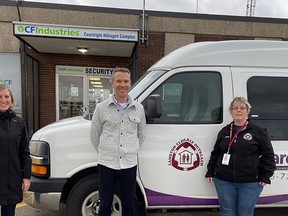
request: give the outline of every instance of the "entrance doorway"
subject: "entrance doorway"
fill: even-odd
[[[97,103],[99,103],[108,98],[113,92],[111,84],[111,80],[113,69],[106,69],[106,74],[96,75],[86,74],[87,68],[83,67],[65,66],[56,66],[56,120],[59,120],[71,117],[80,116],[88,116],[90,119]],[[91,71],[91,68],[88,69]]]

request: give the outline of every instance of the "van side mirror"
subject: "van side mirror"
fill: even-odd
[[[156,94],[152,95],[150,95],[147,99],[147,103],[145,107],[145,114],[147,119],[156,118],[160,118],[162,115],[162,101],[160,95]]]

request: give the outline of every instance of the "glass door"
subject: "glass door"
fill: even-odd
[[[65,75],[59,74],[58,79],[58,98],[56,98],[57,102],[57,120],[59,120],[71,117],[78,116],[82,116],[83,114],[84,96],[85,91],[84,90],[84,76],[79,76]]]

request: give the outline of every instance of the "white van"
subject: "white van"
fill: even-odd
[[[258,202],[257,206],[271,206],[275,207],[288,206],[288,51],[288,42],[270,41],[223,41],[196,43],[182,47],[163,58],[150,68],[147,72],[133,87],[130,92],[130,96],[144,105],[147,119],[147,136],[143,144],[140,148],[137,181],[137,200],[140,205],[138,209],[140,215],[147,209],[217,207],[218,203],[216,194],[213,184],[208,184],[204,176],[206,172],[206,166],[218,132],[224,126],[230,123],[232,119],[228,111],[229,105],[235,96],[243,96],[247,97],[252,106],[249,120],[267,128],[274,148],[277,168],[272,179],[272,184],[265,187]],[[61,204],[65,204],[68,216],[80,216],[96,215],[99,207],[97,155],[89,139],[90,127],[90,120],[80,117],[74,117],[51,124],[41,129],[33,135],[30,145],[32,161],[33,176],[31,180],[31,191],[25,194],[25,202],[35,208],[54,209],[59,209]],[[112,215],[121,215],[121,199],[115,194]]]

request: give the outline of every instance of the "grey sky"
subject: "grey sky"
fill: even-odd
[[[191,13],[217,14],[224,15],[246,16],[246,8],[247,0],[145,0],[145,5],[147,10],[168,11]],[[143,0],[23,0],[26,1],[43,2],[67,4],[91,6],[114,7],[118,8],[122,8],[143,9]],[[255,17],[263,17],[284,18],[288,18],[288,0],[256,0]]]

